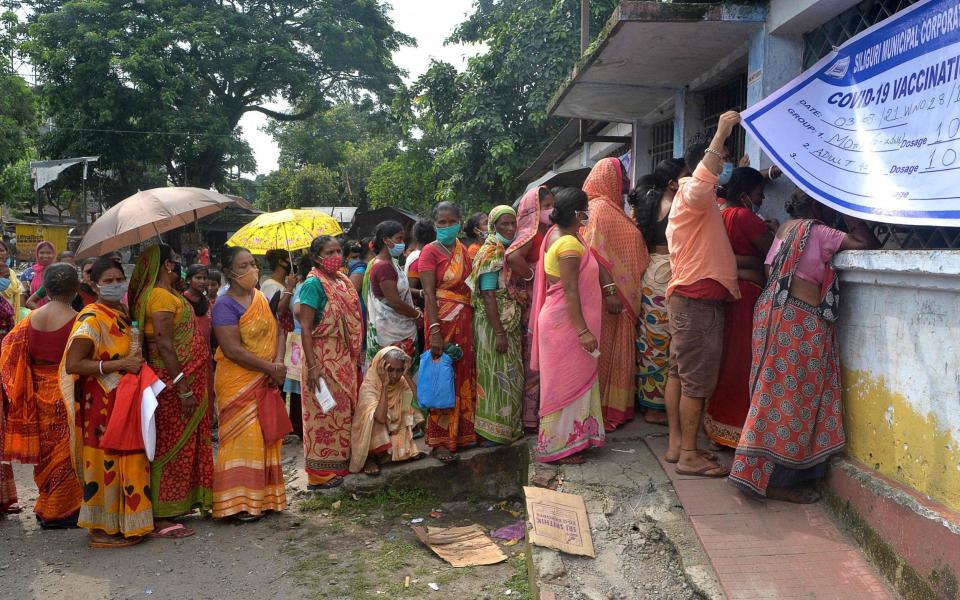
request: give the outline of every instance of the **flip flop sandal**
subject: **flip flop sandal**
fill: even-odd
[[[244,514],[240,515],[233,515],[234,519],[243,523],[254,523],[262,519],[264,515],[259,515]]]
[[[10,515],[19,514],[23,512],[23,507],[18,503],[14,503],[5,509],[5,513]]]
[[[717,461],[717,455],[710,451],[705,450],[701,450],[700,453],[702,457],[712,461]],[[664,461],[670,464],[677,464],[679,460],[678,458],[673,460],[665,458],[664,457]]]
[[[338,476],[333,479],[327,482],[322,484],[318,484],[308,485],[308,490],[312,491],[328,489],[333,489],[338,487],[343,484],[345,478]]]
[[[717,464],[712,465],[706,465],[698,469],[690,471],[686,470],[682,470],[678,467],[675,471],[677,475],[688,476],[694,476],[708,478],[721,478],[729,476],[729,469]],[[721,472],[712,474],[709,472],[718,470]]]
[[[365,465],[362,471],[365,475],[372,477],[376,477],[380,476],[381,472],[380,468],[375,464],[371,465]]]
[[[159,539],[180,539],[189,537],[195,534],[194,530],[190,529],[179,523],[175,523],[175,524],[154,532],[150,533],[148,537]]]
[[[447,464],[454,464],[460,461],[460,457],[458,454],[449,453],[442,455],[436,452],[432,452],[431,455],[436,459],[442,463]]]
[[[92,537],[88,537],[88,548],[99,549],[120,548],[133,546],[143,542],[144,537],[121,538],[111,542],[95,541]]]

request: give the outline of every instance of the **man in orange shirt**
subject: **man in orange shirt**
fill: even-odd
[[[727,155],[725,143],[740,119],[739,112],[729,111],[720,117],[716,133],[708,146],[699,143],[689,148],[684,159],[693,176],[681,180],[671,208],[666,234],[670,256],[672,275],[667,290],[671,339],[670,356],[670,373],[665,393],[668,415],[672,412],[670,448],[665,460],[677,463],[677,474],[724,478],[729,471],[717,463],[715,457],[698,449],[697,440],[705,399],[710,397],[717,385],[722,351],[725,301],[739,298],[736,259],[727,236],[716,198],[716,189]]]

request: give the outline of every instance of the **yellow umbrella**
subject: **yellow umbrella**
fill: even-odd
[[[230,246],[239,246],[247,249],[254,254],[263,254],[272,249],[279,249],[291,251],[301,250],[309,247],[314,238],[320,235],[339,235],[343,233],[342,227],[335,218],[320,211],[300,209],[287,209],[276,212],[262,214],[236,232],[226,243]]]

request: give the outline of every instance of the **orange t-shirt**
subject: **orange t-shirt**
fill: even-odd
[[[682,179],[671,207],[666,234],[670,255],[672,275],[666,291],[668,298],[678,286],[689,286],[705,279],[712,279],[724,287],[735,300],[740,298],[737,276],[736,259],[730,243],[716,198],[716,188],[719,178],[700,163],[691,177]]]

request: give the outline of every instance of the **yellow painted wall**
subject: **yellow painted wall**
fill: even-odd
[[[883,377],[877,377],[864,370],[852,370],[843,368],[845,426],[847,437],[847,452],[850,456],[890,478],[903,483],[952,509],[960,511],[960,446],[949,430],[941,426],[935,414],[918,414],[903,395],[892,391]]]
[[[58,253],[67,249],[69,227],[64,226],[44,225],[16,224],[18,258],[22,260],[33,260],[36,245],[41,241],[51,241]]]

